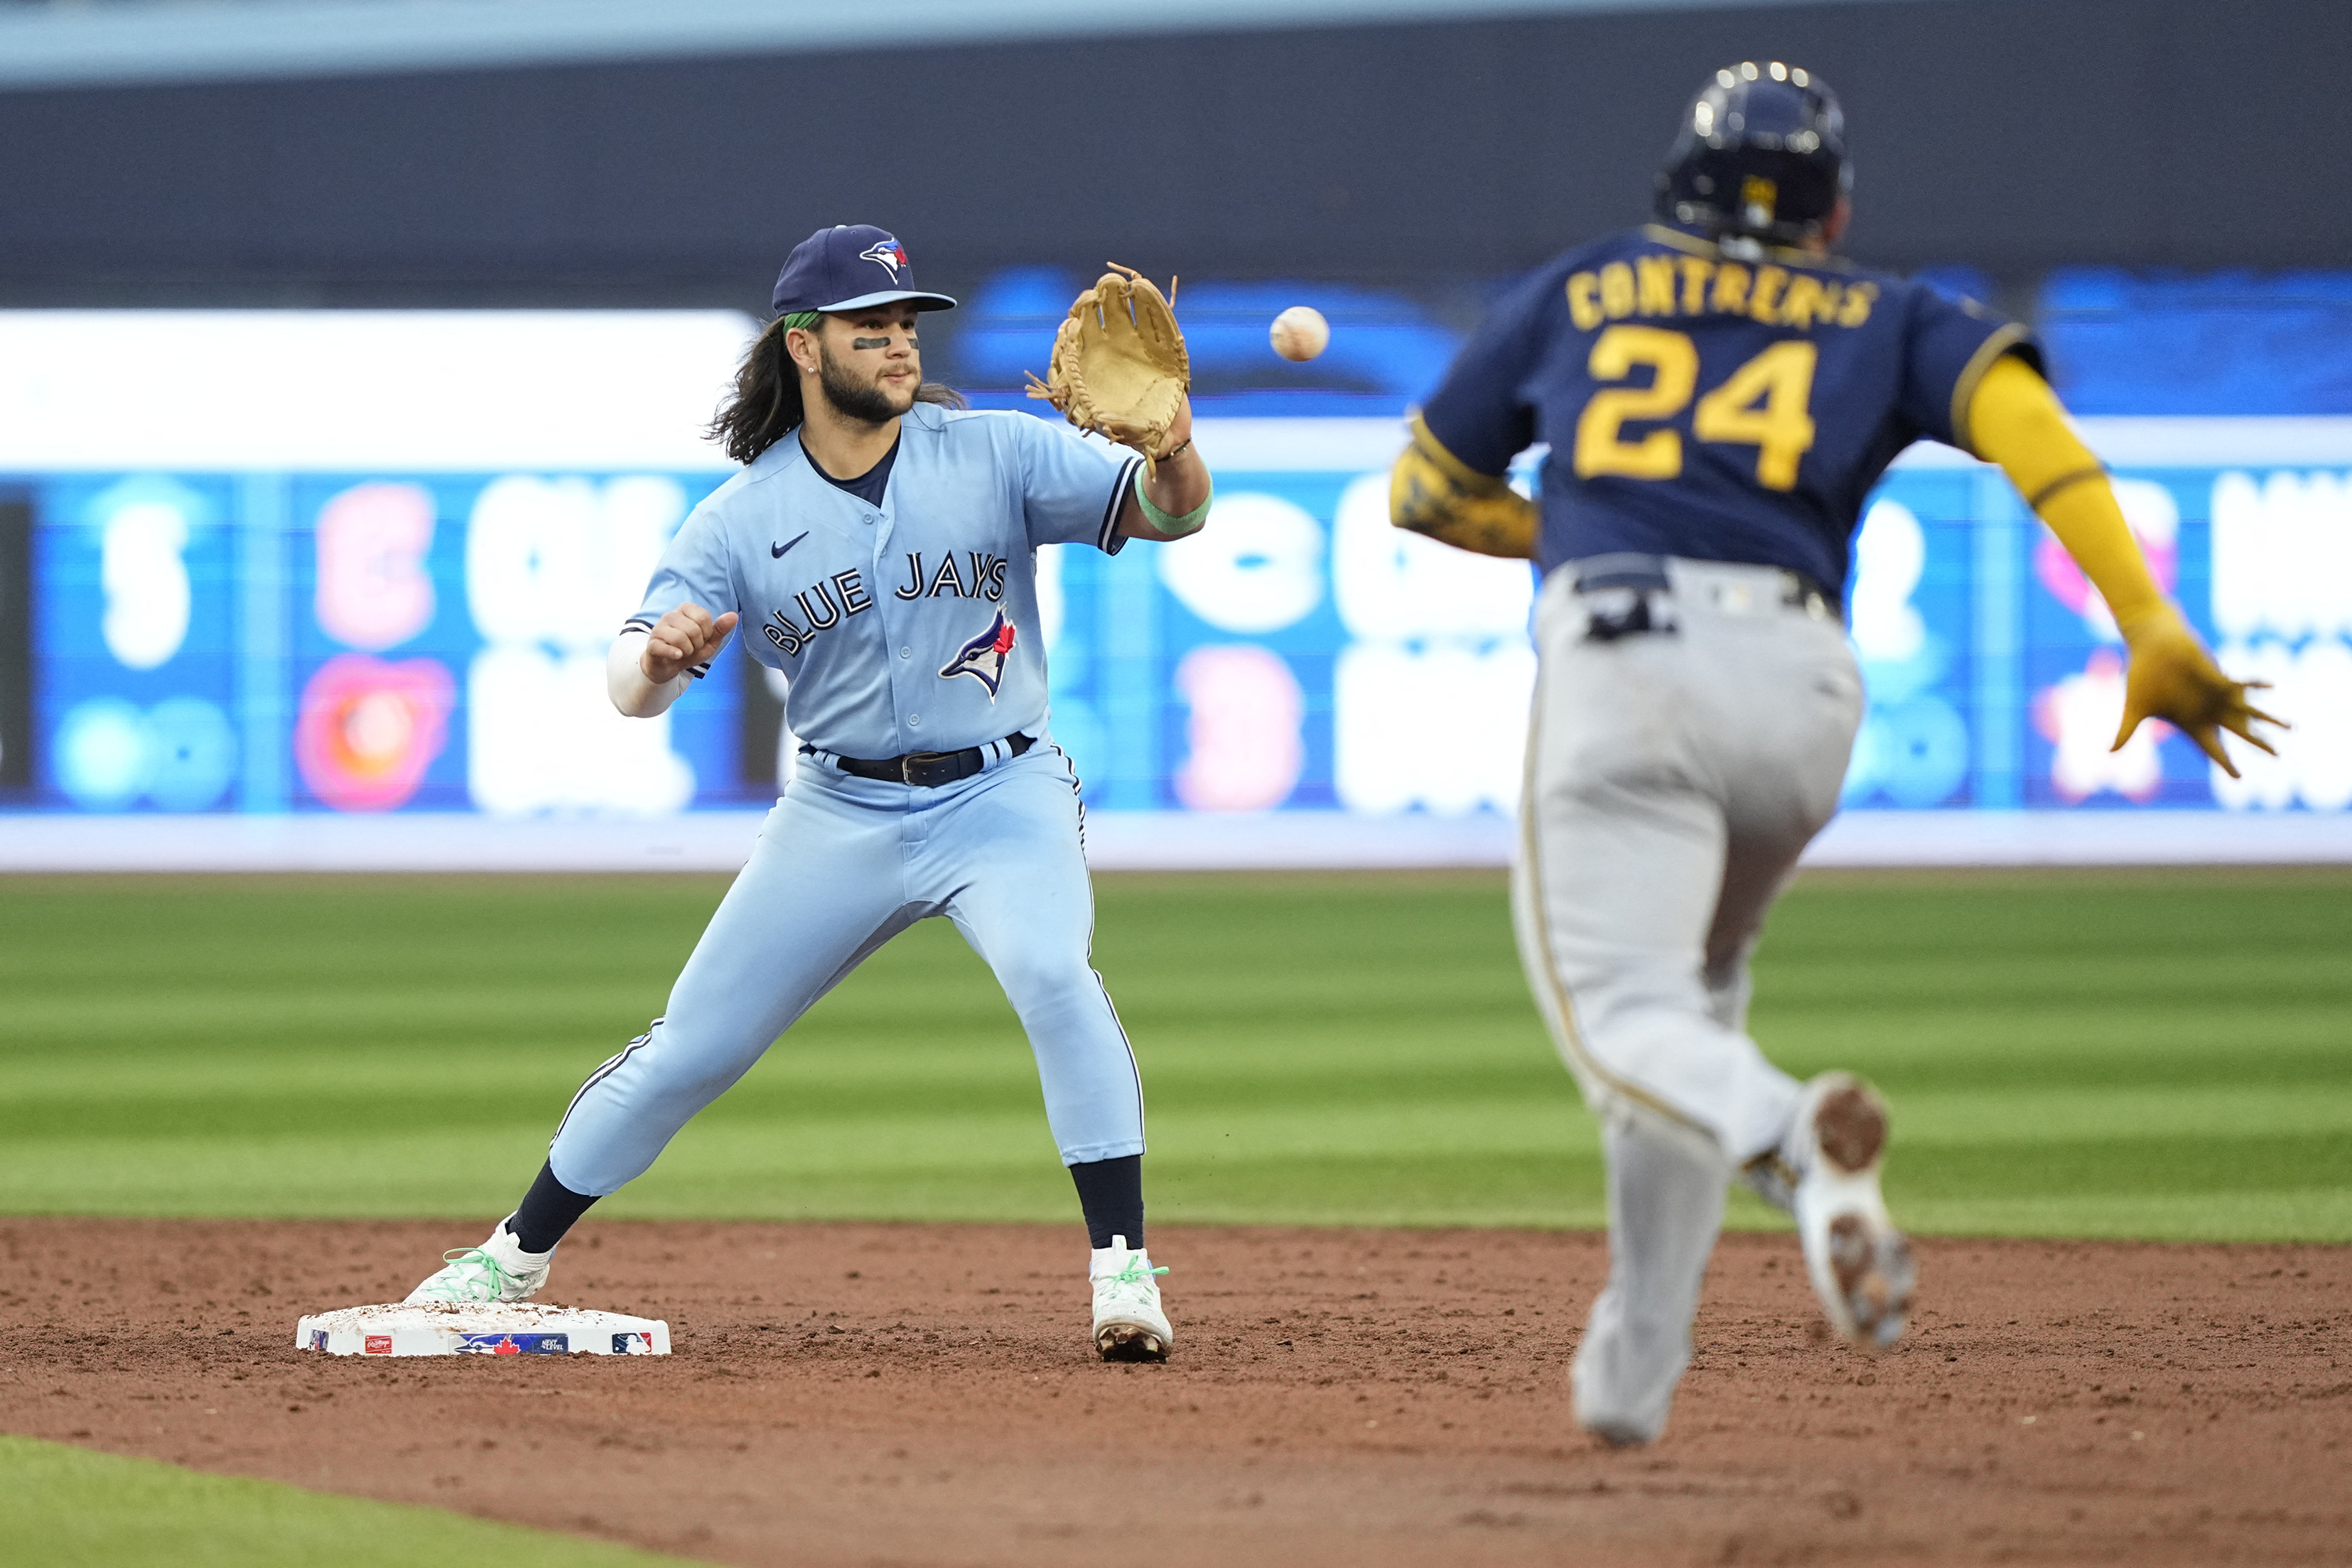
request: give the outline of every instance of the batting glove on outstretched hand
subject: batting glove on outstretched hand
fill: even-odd
[[[731,610],[715,618],[698,605],[685,603],[667,612],[652,629],[639,663],[647,680],[659,686],[714,657],[740,618]]]
[[[2269,683],[2234,681],[2221,673],[2173,605],[2163,602],[2121,625],[2130,653],[2125,706],[2121,725],[2112,749],[2119,750],[2143,721],[2153,717],[2169,723],[2185,734],[2233,779],[2241,776],[2223,750],[2219,733],[2224,728],[2267,754],[2275,755],[2274,747],[2251,728],[2255,720],[2286,729],[2286,723],[2250,705],[2246,694]]]

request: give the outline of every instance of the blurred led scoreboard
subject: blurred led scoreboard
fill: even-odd
[[[732,779],[734,703],[688,705],[673,717],[633,726],[602,705],[604,651],[686,510],[725,476],[698,436],[751,329],[735,312],[41,312],[0,313],[0,497],[26,518],[29,615],[13,624],[29,716],[12,805],[94,812],[676,811],[724,795]]]
[[[737,653],[661,720],[623,720],[604,699],[604,652],[671,531],[727,472],[699,436],[752,324],[729,312],[55,312],[0,315],[0,798],[34,813],[648,816],[751,806],[771,796],[792,751],[787,692]],[[2236,783],[2157,730],[2108,753],[2121,699],[2120,646],[2101,604],[1999,476],[1944,448],[1916,448],[1881,485],[1857,544],[1849,622],[1871,694],[1847,803],[1893,810],[2344,812],[2352,789],[2352,420],[2117,419],[2087,422],[2152,560],[2231,670],[2273,682],[2272,706],[2299,727]],[[1100,810],[1226,818],[1285,811],[1361,820],[1505,816],[1515,808],[1533,661],[1526,631],[1534,582],[1525,568],[1452,552],[1387,527],[1384,471],[1402,428],[1390,418],[1215,418],[1203,415],[1198,439],[1218,478],[1212,528],[1180,547],[1041,551],[1041,603],[1054,685],[1053,725]]]

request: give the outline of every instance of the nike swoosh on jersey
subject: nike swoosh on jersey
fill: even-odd
[[[788,541],[779,544],[772,544],[772,557],[779,559],[808,537],[807,531]]]

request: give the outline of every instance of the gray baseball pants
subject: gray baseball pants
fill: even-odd
[[[1745,1033],[1749,958],[1767,912],[1808,842],[1833,813],[1863,705],[1860,679],[1835,610],[1778,569],[1663,558],[1604,558],[1653,563],[1665,585],[1651,591],[1591,586],[1612,574],[1571,562],[1549,575],[1536,611],[1539,666],[1513,884],[1520,950],[1539,1009],[1603,1134],[1609,1184],[1612,1270],[1577,1355],[1575,1407],[1582,1424],[1619,1441],[1654,1438],[1690,1354],[1690,1326],[1731,1177],[1751,1160],[1779,1148],[1801,1089]],[[1631,597],[1643,599],[1649,627],[1611,635]]]

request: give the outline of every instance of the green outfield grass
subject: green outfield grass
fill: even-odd
[[[659,1568],[683,1560],[421,1508],[329,1496],[279,1484],[188,1471],[163,1463],[123,1458],[20,1437],[0,1436],[0,1561],[48,1568],[412,1568],[424,1563],[497,1563],[502,1568]]]
[[[0,1212],[241,1216],[447,1215],[470,1228],[511,1206],[579,1078],[645,1026],[723,888],[720,878],[16,878],[0,912]],[[2352,872],[2181,872],[1814,876],[1782,902],[1760,955],[1754,1030],[1770,1054],[1798,1073],[1844,1064],[1877,1078],[1896,1111],[1890,1198],[1920,1231],[2205,1239],[2352,1239]],[[1156,1220],[1598,1225],[1603,1213],[1595,1136],[1526,998],[1499,874],[1103,877],[1097,956],[1142,1059],[1150,1102],[1150,1201]],[[1076,1205],[1046,1135],[1025,1043],[985,971],[945,922],[931,921],[884,949],[683,1135],[651,1174],[600,1215],[1073,1219]],[[1734,1224],[1775,1222],[1742,1197]]]

